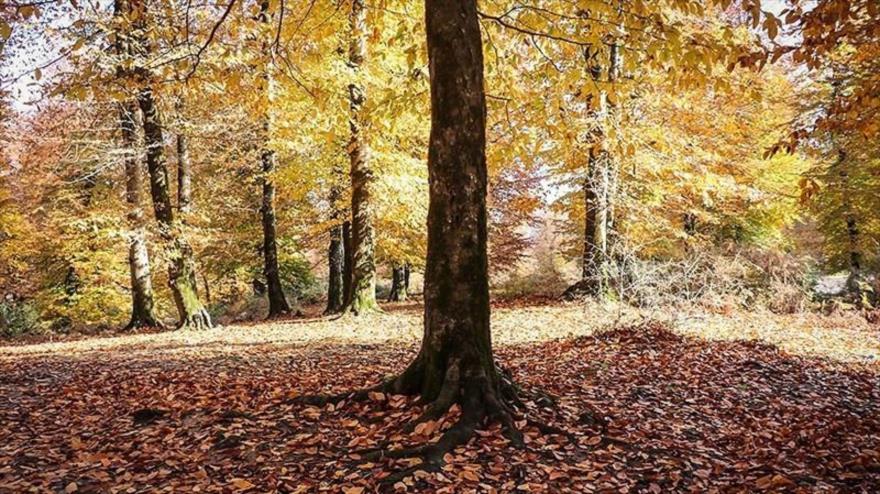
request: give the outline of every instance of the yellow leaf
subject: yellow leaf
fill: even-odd
[[[254,484],[244,479],[233,479],[231,482],[233,486],[237,489],[242,491],[251,489],[255,487]]]

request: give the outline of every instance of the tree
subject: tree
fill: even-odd
[[[407,278],[408,265],[404,264],[400,264],[392,267],[392,285],[388,299],[390,301],[399,302],[406,301],[408,297],[407,291],[408,287]]]
[[[119,103],[119,118],[122,137],[122,145],[126,152],[124,163],[126,179],[126,201],[129,207],[128,218],[130,231],[129,238],[129,254],[128,259],[130,270],[132,304],[131,319],[125,328],[129,330],[147,327],[163,327],[154,313],[152,280],[150,263],[146,240],[145,216],[143,209],[143,176],[142,165],[135,150],[137,137],[135,122],[137,107],[134,101]]]
[[[260,155],[261,165],[260,181],[262,185],[262,204],[260,209],[263,231],[264,274],[266,278],[267,295],[269,302],[269,318],[277,318],[289,313],[291,309],[285,296],[282,286],[278,263],[277,240],[277,231],[275,208],[275,191],[274,176],[276,165],[276,159],[274,151],[268,146],[271,133],[271,119],[270,114],[272,82],[268,61],[263,61],[261,82],[263,87],[259,88],[262,99],[263,121],[261,138],[262,142],[262,147]],[[260,4],[259,22],[265,25],[269,23],[269,0],[263,0]],[[268,58],[271,44],[265,38],[268,33],[262,33],[261,38],[262,54],[264,58]]]
[[[610,281],[610,260],[609,231],[612,226],[613,211],[616,195],[617,168],[613,154],[609,151],[608,134],[613,124],[614,105],[610,102],[608,93],[604,90],[588,97],[594,123],[588,139],[591,145],[588,153],[587,168],[583,178],[584,220],[581,279],[567,290],[563,296],[571,300],[585,294],[602,297],[608,292]],[[607,84],[613,85],[618,78],[621,70],[621,51],[618,42],[611,42],[608,48],[608,61],[603,72],[603,64],[598,58],[604,51],[588,47],[584,49],[588,75],[594,82],[600,82],[604,73]]]
[[[191,212],[193,199],[192,198],[192,165],[189,153],[189,147],[188,138],[184,129],[180,128],[176,134],[175,138],[175,142],[177,162],[177,196],[178,210],[183,220]],[[184,106],[182,96],[178,96],[175,105],[179,117],[182,121]]]
[[[348,149],[350,158],[351,192],[352,275],[351,292],[346,302],[347,310],[354,314],[358,314],[378,310],[378,305],[375,295],[375,268],[372,191],[374,179],[374,172],[370,163],[370,154],[364,133],[366,90],[363,80],[362,68],[366,55],[366,18],[367,10],[363,0],[352,0],[349,15],[349,57],[348,62],[352,70],[352,80],[348,85],[350,109],[350,118],[349,122],[351,134]]]
[[[346,258],[347,254],[343,232],[343,225],[339,223],[341,215],[338,204],[341,194],[339,183],[339,174],[334,166],[334,172],[331,178],[332,182],[329,198],[331,213],[330,219],[333,223],[330,228],[330,239],[328,247],[328,280],[327,303],[324,313],[325,315],[336,314],[343,311],[347,294],[345,278],[351,274],[346,271]]]
[[[154,313],[153,291],[151,269],[146,240],[146,225],[143,207],[143,168],[137,149],[136,114],[138,110],[136,101],[132,99],[118,102],[119,124],[124,155],[125,183],[125,197],[129,208],[127,216],[129,227],[129,249],[128,260],[130,273],[132,306],[130,320],[126,327],[127,330],[149,327],[163,327]],[[131,40],[120,31],[116,37],[116,50],[119,57],[126,58],[132,55]],[[114,4],[114,15],[118,23],[125,23],[125,17],[132,13],[127,0],[116,0]],[[131,75],[120,65],[116,71],[124,87]]]
[[[411,449],[384,451],[378,454],[395,457],[420,456],[424,463],[386,478],[384,482],[392,483],[414,471],[439,468],[447,452],[470,439],[479,425],[488,418],[503,423],[505,435],[515,444],[522,444],[522,436],[515,426],[509,400],[515,399],[516,387],[496,367],[491,344],[487,242],[486,96],[484,91],[482,42],[475,0],[427,0],[425,11],[431,86],[431,129],[428,154],[429,184],[428,245],[425,285],[424,335],[419,353],[400,375],[373,388],[399,394],[418,395],[427,406],[417,422],[438,419],[457,403],[462,411],[459,421],[436,442]],[[342,397],[307,397],[304,401],[321,403]],[[364,398],[368,392],[362,391],[355,395]]]
[[[179,328],[205,329],[213,326],[210,315],[199,299],[198,295],[195,262],[193,251],[181,228],[180,222],[176,219],[170,193],[169,176],[165,151],[164,127],[151,85],[149,70],[144,67],[137,67],[137,72],[141,79],[142,86],[138,94],[138,101],[143,117],[143,128],[147,162],[150,178],[150,188],[154,212],[159,232],[164,244],[164,252],[168,265],[169,283],[179,315]],[[143,33],[147,26],[147,5],[140,0],[136,0],[133,5],[136,42],[145,53],[150,52],[150,45]]]

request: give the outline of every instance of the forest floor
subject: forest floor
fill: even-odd
[[[494,424],[449,456],[442,472],[419,472],[392,488],[414,492],[833,492],[877,492],[880,488],[880,328],[855,315],[780,315],[765,313],[708,313],[685,310],[646,312],[617,307],[511,304],[493,309],[493,337],[498,360],[523,386],[540,388],[560,398],[555,408],[527,401],[529,416],[571,432],[573,436],[543,434],[522,420],[527,442],[523,449],[511,449]],[[369,402],[311,407],[290,401],[300,394],[361,388],[399,370],[415,355],[421,331],[420,307],[403,303],[375,316],[334,320],[316,318],[220,328],[210,331],[126,335],[0,347],[0,492],[373,492],[379,480],[409,463],[397,459],[365,463],[357,451],[389,441],[395,447],[433,439],[454,421],[454,415],[403,434],[400,427],[420,412],[408,398],[373,394]],[[604,417],[605,425],[588,420],[586,410]]]

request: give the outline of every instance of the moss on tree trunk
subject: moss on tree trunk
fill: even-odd
[[[175,219],[169,188],[169,181],[167,165],[164,149],[164,140],[162,123],[151,87],[146,86],[139,93],[138,100],[143,116],[144,138],[147,151],[147,166],[150,177],[150,189],[159,232],[164,244],[164,252],[168,265],[169,281],[179,316],[179,328],[189,328],[200,329],[213,327],[210,315],[198,299],[194,256],[191,248]]]

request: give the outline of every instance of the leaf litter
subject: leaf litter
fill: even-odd
[[[435,439],[455,421],[458,410],[405,434],[403,426],[421,412],[414,399],[374,393],[367,402],[310,407],[292,400],[302,394],[340,391],[367,386],[398,370],[417,352],[417,338],[392,334],[417,332],[419,313],[405,310],[363,320],[276,323],[193,334],[167,333],[152,336],[160,342],[141,341],[141,335],[95,340],[3,348],[0,371],[0,492],[375,492],[380,479],[416,460],[363,460],[365,452],[378,447],[397,448]],[[496,311],[497,359],[520,383],[558,396],[557,406],[532,401],[520,426],[525,432],[526,447],[512,450],[495,425],[483,430],[467,446],[455,449],[440,472],[417,471],[390,489],[404,492],[876,492],[880,486],[880,367],[858,357],[873,350],[877,333],[866,329],[821,357],[818,346],[800,356],[761,339],[735,340],[712,330],[711,339],[699,338],[693,328],[669,330],[664,322],[641,322],[599,331],[581,328],[596,315],[572,306],[530,308],[512,306]],[[321,325],[347,327],[333,336]],[[511,325],[519,319],[524,334],[515,335]]]

